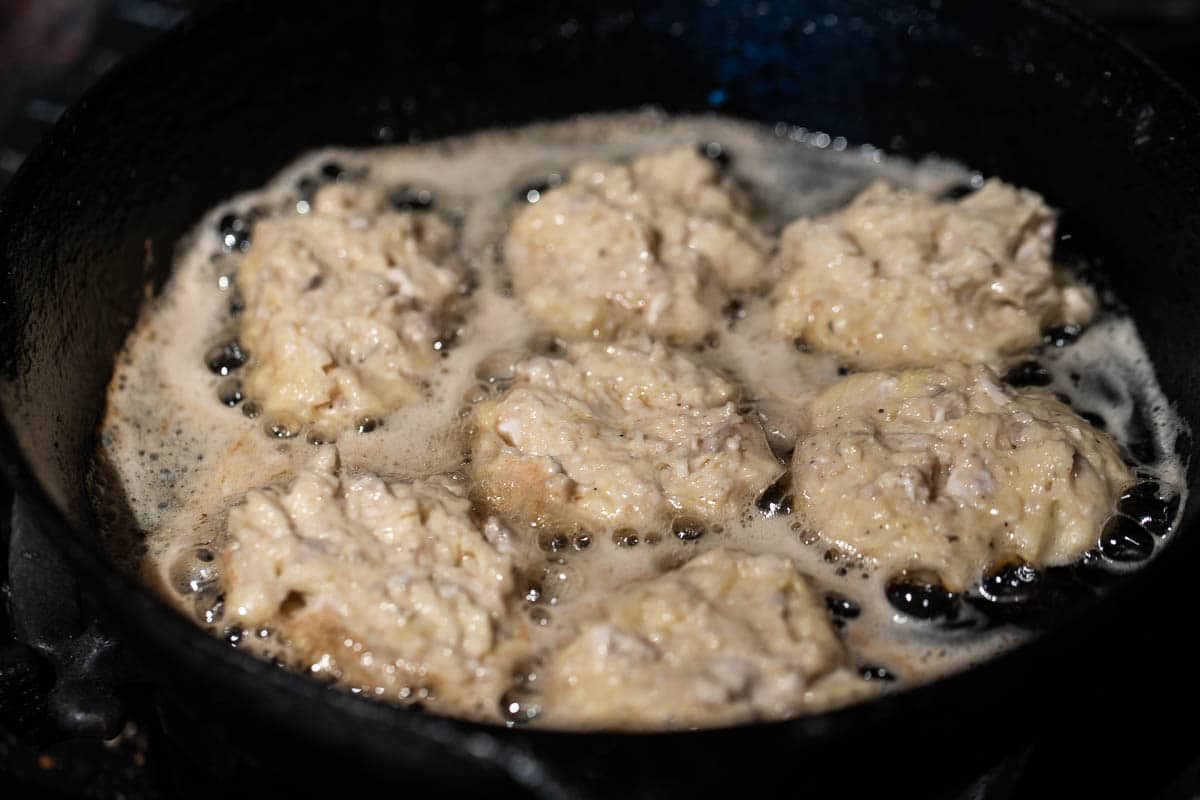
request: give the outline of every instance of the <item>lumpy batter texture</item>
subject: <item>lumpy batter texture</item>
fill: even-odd
[[[949,589],[961,591],[973,586],[988,567],[1016,558],[1037,566],[1068,564],[1096,545],[1098,529],[1112,513],[1115,499],[1133,478],[1111,437],[1094,429],[1046,390],[1007,388],[988,367],[951,363],[940,367],[853,375],[831,386],[812,402],[793,457],[793,478],[799,511],[808,526],[840,550],[896,572],[907,570],[935,572]]]
[[[182,249],[169,285],[148,307],[117,363],[94,476],[110,543],[139,528],[138,549],[120,553],[171,603],[238,647],[371,697],[496,724],[633,729],[704,727],[818,712],[961,670],[1029,637],[1009,608],[996,614],[981,579],[1003,563],[1043,579],[1097,547],[1089,566],[1117,571],[1152,555],[1178,515],[1183,462],[1173,454],[1181,426],[1160,392],[1132,321],[1096,304],[1094,293],[1052,262],[1053,213],[1038,196],[939,161],[911,164],[784,126],[770,130],[718,118],[669,118],[654,113],[602,116],[406,147],[315,152],[288,168],[269,186],[212,210]],[[917,576],[941,590],[937,619],[892,590],[918,584]],[[936,199],[963,184],[977,189],[958,202]],[[1067,325],[1048,347],[1039,344],[1048,325]],[[997,378],[1015,352],[1023,365]]]
[[[994,362],[1000,357],[1038,344],[1044,327],[1088,322],[1095,313],[1094,295],[1051,263],[1055,217],[1039,195],[993,180],[958,202],[947,202],[880,183],[870,186],[846,208],[828,216],[794,221],[782,234],[780,261],[785,274],[775,290],[774,320],[780,333],[836,354],[853,366],[868,368],[934,364],[943,361]]]
[[[532,357],[515,364],[511,385],[496,399],[477,403],[471,416],[471,474],[480,500],[508,518],[569,530],[654,532],[679,520],[718,523],[729,520],[783,471],[769,449],[762,428],[738,411],[739,387],[683,354],[644,338],[619,343],[575,342],[558,358]]]
[[[564,719],[597,727],[621,727],[634,719],[643,727],[680,727],[701,719],[717,724],[780,718],[830,705],[866,688],[846,670],[848,657],[828,617],[825,604],[789,560],[771,555],[760,555],[717,549],[698,557],[672,572],[633,585],[609,603],[598,619],[589,622],[548,662],[543,693],[547,707]]]
[[[689,147],[658,155],[645,156],[628,163],[588,162],[575,167],[565,185],[551,190],[515,217],[506,241],[505,258],[517,293],[540,324],[563,335],[608,337],[621,332],[646,332],[684,342],[700,340],[716,326],[720,307],[730,291],[752,288],[765,282],[766,240],[748,219],[746,201],[715,163]]]
[[[480,697],[496,696],[506,685],[511,658],[522,646],[501,634],[515,586],[512,560],[491,543],[504,538],[503,526],[494,518],[475,523],[460,486],[445,478],[390,483],[373,474],[350,475],[338,470],[336,448],[325,446],[285,490],[253,490],[229,514],[227,543],[222,554],[227,619],[249,630],[270,630],[286,649],[290,659],[355,686],[381,689],[394,700],[417,696],[449,713],[483,717],[494,713],[491,702],[480,708]]]
[[[278,435],[294,435],[309,426],[320,439],[333,440],[340,431],[380,418],[421,396],[437,358],[434,348],[463,277],[455,262],[453,229],[436,215],[393,211],[387,207],[385,194],[378,187],[332,185],[319,191],[308,214],[262,220],[254,227],[252,244],[238,272],[237,282],[246,303],[239,336],[250,357],[244,388]]]

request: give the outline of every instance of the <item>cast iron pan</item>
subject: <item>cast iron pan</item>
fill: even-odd
[[[149,287],[162,287],[176,242],[204,211],[230,194],[257,186],[309,147],[434,137],[580,112],[654,105],[670,111],[714,110],[764,122],[787,121],[914,156],[937,152],[1038,190],[1062,210],[1072,246],[1091,257],[1138,321],[1165,390],[1194,429],[1200,422],[1200,276],[1200,110],[1159,71],[1085,23],[1041,3],[832,0],[756,2],[561,3],[554,9],[514,2],[375,3],[341,0],[310,10],[289,2],[252,2],[223,7],[116,71],[67,114],[13,181],[0,208],[0,360],[4,465],[9,479],[148,664],[170,728],[191,732],[195,749],[214,736],[309,788],[345,778],[402,786],[491,784],[491,791],[557,796],[755,791],[782,777],[801,792],[836,786],[850,793],[925,794],[926,775],[968,774],[1021,742],[1047,738],[1064,760],[1081,756],[1080,787],[1091,773],[1114,792],[1130,776],[1111,767],[1187,745],[1150,725],[1184,718],[1196,709],[1190,694],[1141,708],[1148,684],[1172,681],[1181,649],[1162,633],[1194,608],[1186,590],[1197,554],[1196,503],[1186,509],[1182,530],[1162,556],[1102,602],[1085,607],[1033,644],[950,680],[834,713],[781,723],[714,731],[649,735],[579,734],[495,729],[373,704],[268,666],[209,638],[106,563],[97,544],[84,478],[113,360]]]

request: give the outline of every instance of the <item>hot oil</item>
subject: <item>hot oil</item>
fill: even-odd
[[[343,467],[401,479],[463,469],[463,400],[489,390],[479,364],[498,351],[528,352],[537,333],[508,291],[501,246],[507,221],[520,204],[536,200],[582,159],[622,159],[690,144],[733,157],[730,169],[754,197],[763,228],[772,234],[796,216],[836,209],[875,178],[938,195],[952,187],[978,185],[980,177],[955,164],[931,159],[917,164],[827,138],[797,137],[787,125],[770,129],[716,117],[670,117],[642,111],[490,132],[435,143],[360,151],[326,150],[312,153],[289,167],[262,191],[241,195],[207,214],[181,248],[169,286],[147,309],[120,359],[112,382],[95,477],[121,518],[143,532],[135,548],[111,530],[115,554],[203,624],[221,629],[219,553],[228,509],[250,489],[267,485],[283,488],[314,451],[303,430],[281,439],[237,390],[238,358],[213,361],[213,345],[227,345],[237,330],[236,269],[255,215],[310,213],[311,188],[322,180],[366,180],[389,188],[414,210],[430,207],[458,224],[462,259],[471,273],[461,328],[437,344],[443,359],[427,399],[336,439]],[[786,555],[821,588],[858,666],[875,678],[895,678],[894,687],[920,681],[973,664],[1029,636],[1028,627],[995,623],[959,597],[953,618],[927,622],[899,612],[886,600],[886,579],[821,548],[796,521],[784,481],[757,505],[720,529],[542,541],[533,533],[521,557],[524,585],[517,612],[544,646],[550,646],[622,585],[676,566],[715,546]],[[1073,342],[1073,333],[1032,356],[1049,376],[1050,387],[1105,424],[1144,472],[1165,486],[1182,487],[1182,465],[1173,445],[1182,427],[1160,390],[1132,320],[1109,312]],[[759,416],[783,472],[805,400],[844,371],[835,360],[770,336],[765,296],[747,294],[730,303],[722,330],[693,355],[746,385],[747,411]],[[288,660],[268,635],[258,649]],[[237,635],[237,642],[254,645],[258,637]]]

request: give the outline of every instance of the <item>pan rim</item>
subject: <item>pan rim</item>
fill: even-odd
[[[20,450],[6,413],[0,414],[0,464],[12,488],[29,505],[36,520],[95,591],[98,587],[110,610],[126,624],[136,618],[156,618],[160,624],[148,637],[162,657],[164,641],[174,638],[217,667],[215,681],[244,680],[266,688],[295,705],[317,703],[351,719],[422,736],[456,746],[464,737],[485,734],[503,745],[492,755],[479,757],[482,763],[503,765],[527,744],[535,746],[546,738],[587,742],[603,736],[656,741],[665,737],[721,737],[752,728],[769,733],[787,733],[798,739],[826,739],[847,733],[873,721],[919,709],[929,698],[963,691],[965,686],[994,682],[994,674],[1006,672],[1016,660],[1037,660],[1051,638],[1063,635],[1069,627],[1078,629],[1080,617],[1095,617],[1107,603],[1118,602],[1126,586],[1118,585],[1097,601],[1083,605],[1053,629],[980,664],[945,677],[850,706],[791,719],[693,731],[647,731],[506,729],[502,727],[416,712],[328,688],[304,676],[277,669],[245,653],[239,653],[200,629],[107,559],[90,531],[77,530],[51,499]],[[49,135],[33,151],[0,196],[0,237],[4,236],[9,206],[18,204],[43,163],[55,155],[77,126],[86,126],[89,109],[121,86],[126,76],[151,65],[157,57],[200,26],[218,24],[223,15],[234,13],[237,3],[230,0],[195,16],[171,31],[145,51],[113,68],[66,111]],[[1130,68],[1133,74],[1168,87],[1200,129],[1200,102],[1145,56],[1079,14],[1044,0],[1002,0],[1103,49],[1109,58]],[[1136,573],[1136,580],[1147,582],[1187,528],[1195,527],[1196,504],[1194,500],[1162,553]]]

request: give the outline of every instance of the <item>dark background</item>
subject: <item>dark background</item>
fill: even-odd
[[[0,188],[68,105],[118,61],[141,50],[168,29],[220,0],[0,0]],[[11,709],[37,706],[5,695],[18,683],[5,672],[5,649],[11,641],[7,554],[7,491],[0,485],[0,798],[66,796],[149,798],[206,795],[200,773],[171,766],[191,763],[187,758],[174,759],[154,742],[162,723],[153,707],[132,700],[129,726],[111,742],[64,740],[47,718],[12,716]],[[1065,3],[1098,20],[1150,57],[1196,94],[1200,94],[1200,0],[1075,0]],[[1157,763],[1127,764],[1117,731],[1110,752],[1097,754],[1099,760],[1146,773],[1146,797],[1200,797],[1200,740],[1185,733],[1180,737],[1191,743]],[[962,795],[977,798],[1008,796],[1060,796],[1069,792],[1064,786],[1050,787],[1045,777],[1053,774],[1052,764],[1038,764],[1036,753],[1027,769],[1019,764],[1020,790],[996,793],[987,790],[987,776],[980,776],[981,792]],[[47,780],[24,778],[17,784],[7,768],[18,749],[42,755]],[[241,788],[270,797],[270,787],[251,781]],[[1122,695],[1125,687],[1114,685],[1114,694]],[[1148,735],[1144,732],[1118,732],[1124,735]],[[967,3],[983,0],[942,0]]]
[[[163,32],[193,13],[218,4],[221,0],[0,0],[0,188],[6,183],[29,151],[69,104],[112,65],[147,45]],[[1073,8],[1103,23],[1166,69],[1195,93],[1200,94],[1200,0],[1062,0],[1061,4]],[[983,0],[944,0],[967,3]]]

